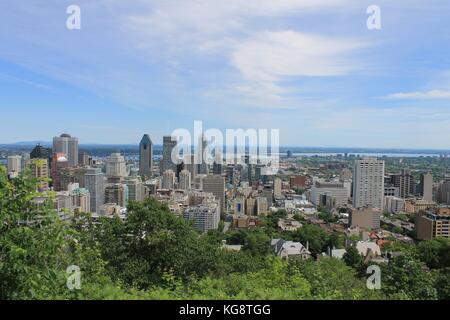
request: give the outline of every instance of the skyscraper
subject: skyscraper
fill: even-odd
[[[362,208],[366,206],[370,206],[382,210],[383,206],[384,188],[384,170],[385,166],[384,161],[370,158],[360,160],[356,160],[353,175],[353,206],[356,208]]]
[[[115,183],[111,184],[107,184],[105,187],[105,198],[104,202],[107,204],[114,204],[118,205],[122,207],[126,207],[128,204],[128,186],[124,184],[118,183]]]
[[[177,142],[175,138],[171,136],[164,136],[163,139],[163,156],[160,165],[160,175],[164,175],[162,174],[167,170],[171,170],[175,172],[177,172],[177,164],[172,161],[172,153],[177,144]]]
[[[174,189],[175,183],[175,172],[172,170],[167,170],[163,173],[162,180],[162,189]]]
[[[225,178],[220,175],[209,175],[203,178],[203,191],[212,193],[216,198],[216,199],[220,200],[220,213],[224,213],[225,209]]]
[[[64,133],[59,137],[53,137],[53,153],[62,153],[66,154],[68,160],[69,166],[77,166],[79,158],[78,149],[78,138],[72,137],[68,134]]]
[[[39,144],[38,143],[32,151],[31,150],[30,157],[32,159],[48,159],[50,162],[52,155],[52,149],[50,148],[46,148]]]
[[[8,156],[7,160],[7,164],[8,172],[11,173],[18,173],[21,171],[22,167],[22,157],[17,155],[13,155],[15,156]]]
[[[413,177],[410,172],[411,171],[405,170],[401,170],[400,174],[395,174],[391,176],[392,182],[394,186],[395,187],[399,189],[399,196],[402,198],[407,198],[410,194],[414,194],[415,192],[415,185]]]
[[[144,200],[144,187],[140,178],[140,177],[129,177],[125,179],[123,183],[128,186],[128,200],[131,201],[135,201],[139,202]]]
[[[55,153],[53,154],[52,163],[51,175],[52,179],[52,185],[55,191],[62,191],[64,190],[62,182],[62,177],[63,171],[64,169],[69,167],[69,163],[65,153]]]
[[[106,173],[108,177],[115,178],[123,178],[127,176],[127,169],[126,162],[123,156],[119,153],[112,153],[106,160]]]
[[[49,178],[49,171],[48,160],[46,159],[35,159],[37,158],[30,160],[30,164],[31,174],[34,178],[36,178],[40,180],[39,184],[39,188],[40,190],[44,190],[48,189],[48,183],[47,179]]]
[[[86,188],[90,194],[90,209],[92,213],[97,213],[100,208],[104,203],[104,199],[105,193],[104,191],[105,187],[104,175],[100,168],[89,168],[85,176],[85,180]]]
[[[186,190],[192,189],[191,188],[191,175],[189,171],[187,170],[183,170],[180,172],[179,179],[179,189]]]
[[[153,160],[153,144],[148,134],[145,134],[142,139],[140,143],[140,159],[139,157],[140,165],[140,175],[146,178],[150,178],[152,176]]]
[[[421,194],[423,198],[423,200],[429,201],[429,202],[433,201],[433,176],[430,172],[425,174],[421,174],[421,182],[420,186]]]
[[[208,174],[208,170],[207,159],[203,156],[205,155],[205,151],[208,147],[208,143],[205,136],[202,134],[199,139],[198,148],[197,152],[198,166],[197,170],[198,174]]]

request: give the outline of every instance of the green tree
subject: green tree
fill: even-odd
[[[417,259],[412,255],[406,253],[392,259],[391,260],[388,265],[382,265],[382,290],[393,299],[416,299],[420,300],[425,299],[438,299],[437,291],[434,287],[435,280],[433,274],[427,270],[425,264]]]
[[[347,250],[343,257],[343,261],[345,262],[347,266],[353,267],[354,269],[359,270],[363,262],[363,258],[362,257],[358,251],[354,246],[350,246]]]
[[[420,259],[426,263],[428,267],[433,268],[450,268],[450,240],[446,238],[439,238],[428,241],[421,241],[417,247],[417,251]]]
[[[263,231],[259,230],[253,230],[248,232],[245,240],[245,245],[243,246],[243,250],[248,252],[255,256],[263,256],[267,255],[269,251],[270,239]]]
[[[329,237],[327,233],[322,229],[318,226],[311,224],[306,224],[298,230],[293,236],[294,241],[298,241],[306,246],[309,242],[309,249],[313,255],[319,255],[323,252],[327,250],[327,247],[329,243]]]

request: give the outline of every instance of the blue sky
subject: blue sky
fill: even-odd
[[[240,128],[279,128],[282,145],[315,146],[418,148],[450,148],[450,3],[446,0],[276,0],[163,0],[94,0],[1,0],[0,8],[0,143],[33,140],[48,140],[65,130],[80,138],[82,143],[138,143],[143,133],[149,133],[155,143],[161,143],[163,136],[178,128],[192,129],[194,120],[203,120],[205,128],[231,129]],[[66,9],[71,3],[81,7],[81,30],[66,29]],[[368,30],[366,8],[374,4],[381,8],[382,30]]]

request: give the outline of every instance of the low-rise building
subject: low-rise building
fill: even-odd
[[[311,252],[309,251],[308,244],[306,247],[302,244],[300,242],[286,241],[282,239],[273,239],[270,244],[272,252],[277,256],[287,260],[293,258],[298,258],[302,260],[307,260],[311,258]]]

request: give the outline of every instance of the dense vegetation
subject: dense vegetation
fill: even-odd
[[[350,251],[343,261],[325,257],[315,261],[283,261],[271,255],[267,245],[271,237],[280,236],[275,223],[283,212],[268,218],[263,229],[248,231],[230,231],[224,235],[220,230],[200,235],[185,221],[172,215],[165,206],[149,198],[143,203],[131,203],[128,209],[128,219],[124,222],[117,218],[105,218],[95,221],[87,214],[76,215],[69,220],[63,220],[51,210],[51,193],[45,195],[50,200],[36,205],[33,198],[43,195],[35,192],[38,181],[29,177],[26,172],[14,180],[9,180],[4,169],[0,168],[0,299],[388,299],[444,299],[450,296],[449,241],[441,239],[422,243],[417,246],[400,246],[389,249],[404,253],[382,268],[382,290],[373,291],[366,288],[364,266],[360,258]],[[317,256],[328,246],[340,241],[337,237],[325,233],[317,226],[305,224],[303,228],[289,235],[281,235],[299,241],[308,241],[312,252]],[[67,279],[66,268],[72,264],[81,268],[81,290],[68,290],[66,283]],[[221,249],[224,238],[230,243],[243,245],[242,252],[232,252]]]

